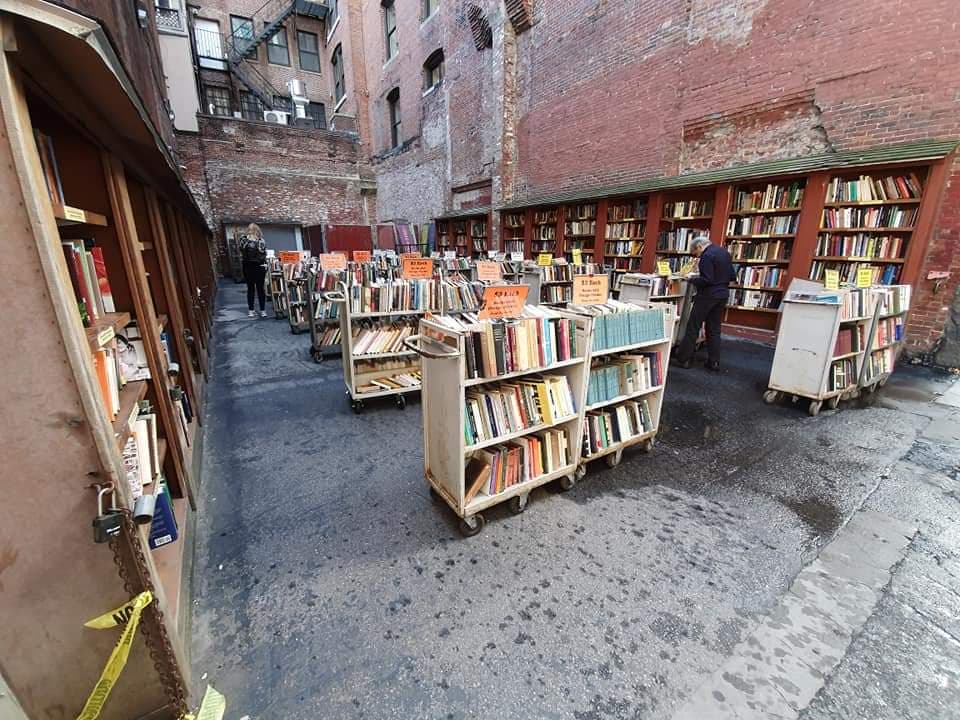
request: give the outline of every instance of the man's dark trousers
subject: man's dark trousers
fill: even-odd
[[[695,345],[699,335],[701,325],[706,324],[706,335],[709,364],[719,363],[720,353],[721,324],[727,301],[726,297],[718,298],[704,297],[698,294],[694,299],[685,334],[676,352],[676,361],[685,362],[691,360],[695,349]]]

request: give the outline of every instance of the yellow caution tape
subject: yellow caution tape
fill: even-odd
[[[97,720],[105,703],[119,676],[126,664],[143,609],[152,602],[153,596],[149,591],[145,591],[115,610],[88,621],[84,626],[96,629],[106,629],[123,625],[124,629],[118,642],[114,648],[97,682],[77,720]]]
[[[191,714],[185,715],[181,720],[222,720],[225,711],[226,705],[225,697],[208,684],[204,697],[197,715],[195,716]]]

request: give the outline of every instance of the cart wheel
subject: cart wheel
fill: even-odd
[[[397,406],[400,410],[404,410],[406,406],[406,401],[405,396],[401,394],[397,396],[396,402]]]
[[[319,351],[315,353],[313,359],[315,363],[319,364],[323,362],[324,358],[323,354]]]
[[[622,450],[619,450],[614,453],[608,454],[605,459],[605,461],[608,467],[613,468],[619,465],[622,459]]]
[[[822,402],[816,401],[811,400],[808,408],[808,412],[810,416],[816,417],[819,413],[822,407]]]
[[[577,481],[582,480],[586,476],[587,472],[587,467],[586,463],[582,463],[576,468],[575,475]]]
[[[777,402],[779,398],[780,392],[773,390],[767,390],[763,395],[763,400],[766,404],[771,405]]]
[[[354,413],[359,415],[363,410],[364,406],[362,401],[355,400],[351,402],[351,407]]]
[[[642,452],[650,454],[652,452],[655,446],[655,438],[649,438],[640,445]]]
[[[529,498],[529,493],[526,493],[514,496],[508,501],[508,505],[510,512],[516,515],[523,513],[527,509]]]
[[[577,479],[574,473],[569,475],[566,475],[559,478],[559,485],[562,491],[568,491],[576,485]]]
[[[461,534],[465,537],[471,537],[477,535],[483,528],[485,524],[485,520],[482,514],[475,514],[461,519],[459,523],[459,527]]]
[[[827,401],[828,408],[832,410],[836,410],[839,405],[840,400],[840,396],[834,396]]]

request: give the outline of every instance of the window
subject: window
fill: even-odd
[[[194,38],[200,66],[213,69],[224,69],[226,65],[222,62],[225,57],[219,23],[213,20],[197,18],[194,21]]]
[[[331,61],[333,67],[334,85],[334,94],[335,102],[339,103],[345,95],[344,73],[342,47],[339,43],[334,50]]]
[[[287,35],[286,27],[281,27],[267,40],[267,48],[268,62],[273,64],[289,66],[290,64]]]
[[[303,70],[320,73],[320,64],[318,38],[316,34],[297,30],[297,37],[298,51],[300,68]]]
[[[252,44],[254,37],[254,28],[252,19],[239,16],[231,15],[230,17],[231,37],[228,45],[232,44],[238,54],[245,54],[246,49]]]
[[[421,0],[421,21],[428,19],[438,8],[439,4],[439,0]]]
[[[389,114],[391,148],[395,148],[400,144],[401,136],[400,93],[399,88],[394,88],[387,96]]]
[[[240,91],[240,109],[242,117],[246,120],[253,121],[263,121],[263,113],[266,109],[262,102],[256,96],[249,92]]]
[[[306,109],[307,116],[312,122],[312,127],[319,129],[325,129],[326,127],[325,107],[323,103],[309,102]]]
[[[393,0],[383,0],[384,29],[385,35],[386,60],[390,60],[398,53],[398,35],[396,23],[396,10]]]
[[[444,72],[444,54],[442,49],[438,49],[429,56],[423,66],[424,78],[424,90],[430,90],[438,86],[442,83]]]
[[[212,115],[228,117],[232,115],[231,108],[231,98],[229,89],[225,87],[210,85],[204,85],[205,104],[207,112]]]
[[[273,95],[272,101],[273,109],[279,111],[285,112],[293,114],[293,106],[291,98],[285,96]]]
[[[338,0],[327,0],[327,4],[329,12],[329,15],[327,20],[328,26],[332,29],[336,22],[338,18]]]
[[[180,5],[180,0],[155,0],[155,5],[156,21],[158,29],[165,30],[183,31],[183,14]]]

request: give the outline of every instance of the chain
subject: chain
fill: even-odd
[[[169,704],[175,708],[178,718],[188,712],[185,683],[164,622],[163,612],[156,599],[144,609],[140,626],[144,634],[150,655],[160,679]],[[122,532],[110,540],[113,557],[126,591],[132,597],[146,590],[156,594],[136,526],[129,511],[123,510]]]

